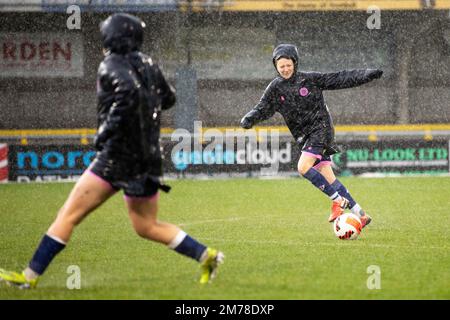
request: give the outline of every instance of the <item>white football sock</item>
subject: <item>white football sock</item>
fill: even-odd
[[[359,204],[355,204],[351,209],[352,213],[353,213],[359,216],[364,216],[365,214],[365,212],[364,212]]]

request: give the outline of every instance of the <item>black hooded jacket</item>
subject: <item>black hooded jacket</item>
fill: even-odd
[[[157,177],[162,176],[162,165],[159,141],[160,129],[160,118],[161,110],[170,108],[175,102],[174,89],[167,83],[158,66],[147,56],[139,51],[142,43],[144,23],[135,17],[125,14],[115,14],[102,23],[100,27],[106,52],[104,60],[100,64],[97,77],[97,93],[98,105],[97,109],[98,129],[94,142],[97,149],[99,160],[113,161],[122,175],[131,177],[144,173]]]
[[[318,130],[333,130],[333,125],[330,113],[325,103],[322,91],[349,88],[361,85],[381,76],[382,70],[365,69],[357,70],[346,70],[338,72],[330,73],[307,72],[297,71],[299,58],[298,51],[294,45],[286,44],[281,44],[274,49],[273,56],[273,62],[275,67],[277,59],[284,58],[292,59],[294,63],[294,74],[289,79],[285,79],[279,75],[271,82],[265,90],[262,97],[257,105],[249,112],[244,117],[241,121],[241,126],[248,129],[257,123],[267,119],[273,116],[275,112],[279,112],[283,117],[290,131],[296,140],[302,140]]]

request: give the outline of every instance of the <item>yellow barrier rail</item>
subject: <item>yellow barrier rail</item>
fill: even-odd
[[[383,132],[422,131],[450,131],[450,124],[401,124],[397,125],[339,125],[335,126],[335,132],[370,132],[372,131]],[[273,130],[278,130],[281,132],[289,132],[289,129],[285,126],[257,126],[253,129],[260,130],[258,129]],[[208,128],[204,127],[203,131],[210,129],[217,129],[224,132],[228,129],[235,129],[233,130],[242,129],[239,127],[220,127]]]
[[[387,125],[339,125],[335,126],[335,131],[338,133],[353,132],[365,133],[363,132],[407,132],[440,131],[450,131],[450,123],[448,124],[409,124]],[[96,129],[88,128],[80,128],[76,129],[20,129],[0,130],[0,138],[10,137],[14,137],[18,138],[23,137],[59,137],[82,136],[91,136],[96,133]],[[281,133],[290,132],[286,126],[255,126],[254,130],[277,130]],[[225,133],[228,130],[244,130],[239,127],[201,127],[203,132],[210,129],[215,129]],[[172,128],[161,128],[161,134],[170,134],[176,130]]]

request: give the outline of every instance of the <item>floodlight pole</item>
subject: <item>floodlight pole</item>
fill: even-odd
[[[184,15],[183,23],[179,24],[180,20],[181,19],[177,18],[177,28],[180,29],[186,30],[184,45],[183,47],[186,51],[186,63],[177,68],[176,73],[177,105],[174,119],[176,128],[183,128],[193,133],[194,127],[194,121],[199,120],[197,119],[198,111],[198,101],[197,78],[196,70],[192,66],[191,41],[191,37],[193,29],[192,22],[192,0],[187,0],[187,10],[183,13]],[[178,12],[181,10],[179,6]],[[177,32],[178,35],[181,32]]]

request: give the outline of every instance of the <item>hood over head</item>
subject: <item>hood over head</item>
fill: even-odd
[[[280,44],[274,49],[273,54],[273,63],[276,70],[276,61],[280,59],[281,58],[287,58],[293,60],[294,64],[294,75],[296,72],[298,67],[299,55],[298,50],[296,46],[291,44]]]
[[[139,51],[143,41],[143,34],[145,26],[144,22],[135,16],[123,13],[118,13],[110,16],[104,21],[100,23],[100,30],[104,48],[111,52],[122,54],[134,51]]]

